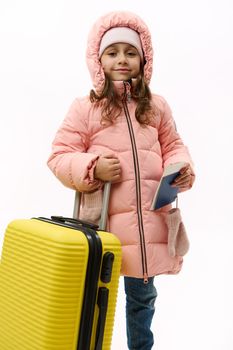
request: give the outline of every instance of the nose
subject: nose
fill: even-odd
[[[127,62],[127,58],[124,52],[120,52],[118,55],[118,63],[123,63]]]

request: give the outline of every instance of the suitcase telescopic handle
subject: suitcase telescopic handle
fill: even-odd
[[[98,225],[100,230],[104,230],[106,229],[108,210],[109,202],[111,186],[111,182],[106,182],[104,186],[103,194],[103,198],[101,214],[100,220]],[[78,191],[76,191],[75,195],[75,199],[73,213],[73,217],[74,219],[78,219],[79,217],[81,202],[81,198],[82,194]]]
[[[100,227],[98,225],[82,220],[77,219],[68,217],[58,216],[51,216],[51,220],[55,222],[71,225],[75,226],[76,227],[81,225],[82,226],[92,229],[96,230]]]

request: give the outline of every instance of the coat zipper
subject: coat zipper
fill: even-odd
[[[145,239],[143,221],[142,213],[141,198],[141,193],[140,174],[139,163],[136,142],[135,137],[131,120],[127,104],[127,98],[131,99],[127,89],[128,85],[129,87],[129,82],[124,82],[125,93],[123,101],[123,107],[126,118],[127,123],[131,142],[132,149],[134,164],[135,177],[136,187],[137,210],[140,241],[141,252],[142,266],[144,283],[147,284],[148,282],[148,276],[147,259],[146,252]]]

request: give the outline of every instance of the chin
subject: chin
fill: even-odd
[[[115,78],[114,80],[117,81],[126,81],[130,79],[131,79],[131,77],[126,75],[123,75],[122,73],[122,75]]]

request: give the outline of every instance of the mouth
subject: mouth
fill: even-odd
[[[116,69],[113,71],[119,72],[126,73],[130,72],[130,70],[125,68],[118,68],[120,69]]]

